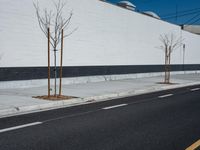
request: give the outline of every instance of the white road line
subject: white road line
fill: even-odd
[[[35,123],[31,123],[17,126],[3,129],[0,130],[0,134],[1,133],[5,132],[19,129],[31,126],[42,124],[42,122],[33,122]]]
[[[101,108],[105,110],[116,108],[119,107],[127,106],[129,104],[119,104],[121,105],[117,105]]]
[[[158,96],[158,98],[163,98],[172,96],[174,94],[168,94],[164,95]]]
[[[200,88],[193,88],[195,89],[190,89],[190,91],[195,91],[200,90]]]

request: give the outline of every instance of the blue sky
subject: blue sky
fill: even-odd
[[[170,18],[164,19],[166,20],[173,23],[180,24],[200,24],[200,0],[128,0],[131,2],[135,5],[139,11],[153,11],[159,15],[160,17],[164,17],[168,14],[170,14],[173,16],[167,16],[172,18]],[[106,0],[112,3],[115,3],[121,0]],[[189,11],[185,12],[186,10],[190,10]],[[176,16],[177,13],[177,18]]]

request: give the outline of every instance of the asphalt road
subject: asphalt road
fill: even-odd
[[[0,119],[0,150],[183,150],[185,149],[195,142],[200,139],[200,86],[195,86],[159,92],[137,96],[118,99],[102,102],[48,111]]]

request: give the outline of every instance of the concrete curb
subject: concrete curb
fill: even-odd
[[[103,95],[92,96],[83,98],[75,98],[68,100],[58,101],[54,102],[50,102],[46,104],[33,105],[29,106],[24,106],[16,107],[0,110],[0,118],[8,117],[13,116],[24,114],[49,110],[55,109],[68,107],[86,104],[99,102],[123,97],[139,95],[144,94],[155,92],[163,91],[166,90],[173,89],[190,86],[199,85],[200,83],[200,82],[194,82],[185,84],[170,85],[159,87],[153,87],[145,89],[133,90],[119,92],[111,93]]]

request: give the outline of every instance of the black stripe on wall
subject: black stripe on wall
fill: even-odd
[[[138,73],[159,72],[163,72],[164,70],[164,65],[131,65],[123,66],[125,65],[121,66],[73,66],[63,67],[63,77],[72,77],[87,76],[102,75],[123,74]],[[0,81],[25,80],[36,79],[42,79],[47,78],[47,67],[8,67],[6,68],[0,68]],[[171,71],[185,71],[200,70],[200,64],[189,64],[185,65],[171,65]],[[51,68],[51,77],[53,77],[53,68]],[[58,69],[58,77],[59,75],[59,67]]]

